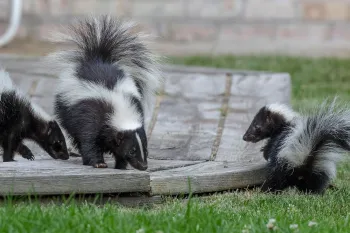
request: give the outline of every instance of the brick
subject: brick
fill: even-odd
[[[71,12],[71,8],[69,2],[69,0],[50,0],[49,4],[50,12],[53,15],[62,15],[69,14]]]
[[[350,23],[346,23],[346,24],[335,25],[332,30],[331,37],[331,41],[341,43],[350,43]]]
[[[216,39],[217,35],[217,27],[213,24],[206,24],[200,23],[196,24],[192,23],[173,23],[171,31],[172,39],[176,41],[192,42],[195,41],[212,41]]]
[[[143,22],[139,22],[138,32],[139,31],[141,31],[146,33],[154,37],[153,40],[162,40],[169,39],[170,34],[169,25],[167,22],[155,22],[147,21],[149,22],[141,21]]]
[[[302,15],[303,19],[324,20],[347,20],[349,19],[350,9],[350,5],[349,1],[333,0],[333,1],[326,2],[328,1],[320,2],[311,2],[305,1],[301,3]]]
[[[173,17],[178,16],[183,16],[184,12],[184,4],[187,0],[167,1],[157,1],[155,0],[151,1],[139,0],[135,0],[134,2],[133,0],[132,11],[132,16],[135,17],[147,17],[162,16]]]
[[[302,7],[302,12],[303,18],[308,19],[324,19],[326,16],[326,12],[325,5],[321,3],[303,3],[301,9]]]
[[[73,0],[75,1],[71,1],[71,6],[73,14],[86,15],[94,15],[109,14],[115,16],[121,17],[130,15],[131,8],[131,4],[130,1],[126,0],[104,0],[102,4],[101,1],[95,0]]]
[[[267,24],[257,23],[251,24],[248,23],[244,24],[238,24],[228,25],[226,24],[222,25],[220,30],[219,37],[219,43],[226,41],[249,40],[272,40],[275,38],[276,30],[276,26],[273,24]]]
[[[44,41],[45,41],[53,35],[51,34],[60,30],[62,25],[60,24],[41,24],[43,25],[38,25],[34,30],[30,30],[32,31],[30,32],[34,34],[30,35],[36,39]]]
[[[220,1],[214,0],[191,0],[188,4],[188,15],[192,17],[214,17],[218,18],[223,17],[234,17],[241,13],[242,8],[242,4],[239,4],[239,1],[235,0],[224,0]]]
[[[277,39],[285,41],[302,41],[306,40],[309,42],[319,43],[323,42],[329,37],[330,29],[328,26],[329,25],[315,24],[295,23],[292,23],[288,24],[281,24],[278,26],[277,33]]]
[[[33,2],[32,9],[33,13],[35,13],[39,15],[46,14],[48,14],[50,10],[50,7],[49,0],[36,0],[34,1]]]
[[[6,0],[0,0],[0,19],[7,19],[9,16],[10,2]]]
[[[85,15],[91,13],[91,14],[95,14],[96,8],[96,3],[98,3],[94,0],[75,0],[71,2],[71,10],[73,14]]]
[[[261,19],[282,18],[296,18],[298,13],[295,5],[293,0],[251,0],[246,2],[245,17],[248,18],[252,19],[252,18],[256,19],[261,18]]]
[[[345,20],[349,19],[349,13],[350,7],[349,2],[340,2],[332,1],[326,3],[327,18],[325,19],[332,20]]]

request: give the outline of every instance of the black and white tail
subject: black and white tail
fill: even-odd
[[[152,108],[155,94],[161,86],[163,79],[159,67],[160,56],[152,52],[148,45],[150,44],[148,38],[151,36],[144,33],[137,33],[138,25],[132,22],[118,19],[112,19],[112,17],[105,15],[96,18],[92,17],[79,21],[71,26],[67,30],[57,34],[53,39],[58,42],[71,43],[76,44],[76,49],[63,51],[51,54],[47,57],[49,62],[53,62],[61,71],[61,65],[73,68],[77,65],[93,61],[100,61],[104,63],[109,63],[116,64],[136,82],[142,97],[143,108],[146,110],[145,114],[148,114],[147,110]]]
[[[325,172],[331,178],[335,177],[336,173],[336,163],[342,159],[344,154],[350,150],[350,110],[341,106],[334,101],[330,103],[326,100],[321,106],[313,109],[307,113],[295,119],[294,127],[289,136],[285,138],[281,146],[281,149],[278,154],[278,159],[286,159],[291,167],[297,167],[305,164],[306,160],[313,158],[313,170]]]

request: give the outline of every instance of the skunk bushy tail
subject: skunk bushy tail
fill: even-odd
[[[334,101],[329,104],[327,100],[321,104],[321,107],[313,109],[309,112],[296,119],[296,121],[290,135],[283,141],[278,158],[286,158],[293,167],[304,164],[306,159],[310,157],[315,157],[315,168],[326,169],[328,161],[336,162],[341,159],[344,152],[350,151],[350,110],[340,106]]]
[[[271,156],[269,162],[269,173],[267,183],[263,185],[263,190],[270,188],[275,190],[284,188],[288,186],[296,186],[299,190],[317,193],[322,193],[329,184],[330,180],[336,177],[336,164],[343,158],[345,153],[350,151],[350,110],[341,106],[334,101],[330,103],[326,101],[321,104],[321,107],[316,108],[307,113],[302,114],[291,122],[291,127],[287,129],[274,139],[274,143],[279,146],[275,147],[276,156]]]
[[[159,57],[151,51],[147,45],[147,40],[148,35],[137,33],[137,25],[131,22],[124,21],[117,19],[113,19],[109,16],[102,16],[94,18],[92,17],[79,21],[68,28],[68,32],[64,33],[59,33],[54,41],[72,43],[77,46],[76,50],[71,50],[54,53],[49,56],[49,61],[53,59],[56,65],[61,64],[71,66],[82,64],[91,61],[100,61],[104,63],[116,64],[132,77],[140,87],[140,91],[144,100],[145,110],[150,107],[154,94],[160,86],[162,82],[162,77],[158,68]]]

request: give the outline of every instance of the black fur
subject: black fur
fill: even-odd
[[[28,147],[27,147],[22,143],[23,139],[30,139],[36,141],[53,159],[68,159],[69,157],[64,137],[56,121],[46,121],[37,116],[34,112],[29,101],[18,96],[14,90],[12,91],[2,91],[0,98],[0,142],[3,149],[3,161],[5,162],[14,161],[14,153],[17,152],[27,159],[33,160],[34,156]]]
[[[117,67],[116,66],[112,66],[108,63],[103,63],[103,61],[101,60],[91,60],[93,61],[88,61],[79,65],[76,72],[77,77],[80,79],[95,83],[101,85],[107,89],[109,90],[113,90],[113,89],[117,84],[125,75],[123,71]]]
[[[115,168],[121,169],[125,169],[128,162],[136,169],[143,170],[147,169],[147,139],[144,127],[144,109],[142,100],[145,84],[139,77],[136,78],[132,75],[140,75],[140,73],[149,71],[149,64],[153,64],[150,52],[140,40],[137,36],[130,33],[129,28],[124,28],[121,21],[115,21],[106,16],[94,20],[88,19],[80,22],[77,26],[70,27],[71,31],[72,40],[78,48],[78,52],[73,51],[66,53],[65,59],[76,66],[74,77],[82,82],[89,82],[104,88],[108,91],[113,90],[124,78],[131,77],[135,83],[136,87],[139,91],[141,98],[130,95],[124,95],[137,110],[141,117],[141,122],[142,126],[138,129],[118,131],[114,126],[110,125],[108,117],[117,111],[118,106],[114,106],[106,100],[102,99],[85,99],[73,104],[64,99],[64,94],[58,93],[55,99],[55,112],[59,119],[61,124],[72,137],[74,143],[82,156],[84,165],[90,165],[103,168],[107,166],[104,161],[103,153],[111,153],[115,156],[116,162]],[[141,157],[142,152],[138,145],[136,134],[138,134],[142,141],[144,158]],[[136,71],[126,75],[124,68],[125,66]]]
[[[335,113],[327,109],[322,109],[311,115],[307,116],[298,116],[299,121],[293,122],[286,121],[284,117],[276,113],[269,111],[268,107],[263,107],[257,114],[243,137],[244,141],[256,142],[268,138],[267,142],[262,149],[264,157],[268,162],[268,174],[265,182],[260,189],[266,192],[278,192],[293,186],[303,192],[307,192],[319,194],[323,193],[330,184],[331,178],[329,174],[326,170],[315,169],[315,163],[320,161],[319,154],[335,153],[339,154],[345,151],[350,151],[350,132],[350,123],[347,118],[349,114]],[[306,156],[303,164],[299,166],[291,166],[288,160],[279,157],[279,153],[283,146],[284,141],[292,140],[292,137],[300,143],[304,140],[310,140],[313,146]],[[303,126],[303,131],[298,135],[291,135],[301,123]],[[329,161],[337,163],[330,158]],[[333,128],[330,122],[336,126]]]
[[[107,123],[108,115],[113,113],[113,106],[103,100],[91,99],[86,99],[74,105],[70,106],[65,105],[58,94],[56,100],[55,108],[62,122],[62,126],[68,130],[73,139],[73,142],[80,152],[82,156],[84,165],[90,165],[97,167],[105,163],[103,155],[105,153],[113,153],[116,160],[115,168],[121,169],[125,169],[128,162],[134,167],[140,170],[145,170],[147,167],[147,160],[140,163],[141,160],[136,156],[140,153],[137,141],[135,137],[135,131],[124,131],[118,132]],[[136,130],[142,141],[143,139],[144,152],[147,153],[147,138],[143,127]],[[135,153],[130,153],[136,149]]]

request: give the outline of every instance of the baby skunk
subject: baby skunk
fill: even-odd
[[[309,114],[303,115],[295,112],[287,106],[279,104],[272,104],[261,108],[254,118],[251,124],[243,137],[243,140],[255,143],[264,139],[268,138],[267,142],[262,149],[264,156],[268,161],[268,175],[266,181],[261,187],[262,191],[268,191],[275,192],[280,191],[288,187],[295,186],[301,191],[319,194],[323,193],[328,186],[331,179],[335,178],[336,174],[336,164],[342,158],[342,154],[350,151],[350,111],[338,106],[334,103],[328,104],[326,100],[320,107]]]
[[[31,104],[29,100],[23,95],[20,92],[13,83],[8,73],[4,70],[0,70],[0,142],[3,149],[3,161],[6,162],[14,161],[14,155],[16,151],[24,158],[30,160],[34,160],[34,156],[28,147],[22,143],[23,139],[31,139],[40,145],[52,158],[65,160],[69,158],[64,137],[61,130],[56,121],[47,119],[43,116],[41,114],[40,108],[36,105]]]
[[[80,21],[76,26],[72,25],[68,33],[64,34],[64,41],[73,42],[76,46],[76,50],[59,52],[50,56],[56,64],[63,65],[59,77],[60,81],[55,99],[55,113],[61,125],[72,138],[82,157],[83,165],[90,165],[96,168],[107,168],[103,155],[107,153],[113,154],[116,160],[115,169],[125,169],[128,164],[139,170],[147,170],[147,160],[148,150],[145,129],[145,113],[151,105],[156,91],[161,83],[161,77],[158,71],[158,63],[155,55],[151,53],[142,40],[141,35],[132,33],[133,27],[130,23],[114,20],[107,16],[97,18],[90,18]]]

